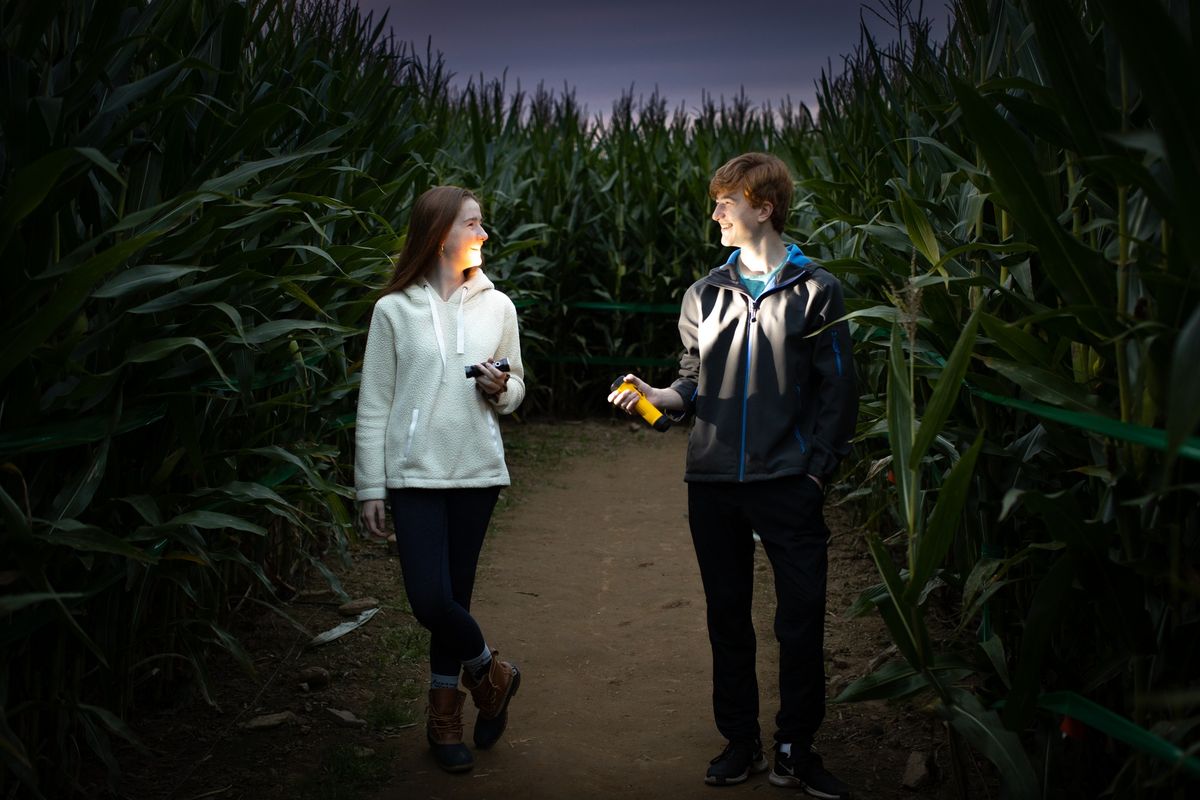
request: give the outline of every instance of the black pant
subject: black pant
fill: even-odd
[[[793,476],[766,481],[743,483],[688,483],[690,526],[707,602],[707,621],[713,656],[713,705],[718,730],[728,739],[756,738],[760,735],[758,686],[756,676],[756,639],[751,615],[754,567],[753,531],[758,533],[773,569],[776,589],[774,632],[780,647],[780,704],[775,741],[809,745],[823,718],[825,699],[823,647],[828,531],[823,518],[821,489],[808,476]]]
[[[486,644],[481,630],[469,611],[478,560],[489,521],[500,491],[499,486],[481,488],[389,490],[389,498],[406,592],[414,617],[431,633],[430,662],[432,673],[442,675],[457,675],[463,661],[478,657]]]

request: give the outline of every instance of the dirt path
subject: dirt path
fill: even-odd
[[[686,485],[681,481],[687,433],[631,433],[617,425],[612,444],[586,457],[570,459],[522,494],[521,503],[496,518],[497,531],[487,546],[473,609],[491,643],[522,666],[524,682],[512,706],[509,730],[494,751],[477,753],[475,770],[466,777],[443,774],[431,763],[419,728],[398,742],[393,783],[374,800],[409,798],[513,798],[706,797],[780,793],[761,775],[740,786],[715,789],[702,783],[708,760],[724,746],[710,716],[711,665],[704,618],[705,603],[686,522]],[[894,742],[900,718],[884,707],[831,707],[819,741],[828,767],[852,781],[862,797],[897,796],[909,748],[919,749],[928,729],[910,730],[907,743]],[[829,652],[832,673],[860,670],[887,642],[874,618],[846,622],[839,615],[870,574],[843,534],[832,552]],[[756,620],[764,737],[770,737],[777,703],[777,648],[770,630],[774,588],[760,547],[757,562]],[[835,517],[831,527],[845,529],[844,522]]]
[[[327,646],[304,647],[311,635],[343,622],[332,595],[302,594],[286,610],[304,629],[299,631],[274,614],[242,615],[236,631],[257,667],[252,680],[218,650],[209,657],[214,707],[205,705],[188,682],[130,720],[150,751],[122,750],[124,774],[113,792],[96,764],[85,797],[116,797],[122,800],[423,800],[503,800],[786,797],[760,774],[741,786],[716,789],[702,783],[707,761],[725,745],[712,722],[710,656],[704,622],[705,604],[687,526],[683,466],[687,433],[678,429],[662,435],[624,422],[505,426],[514,486],[504,494],[485,547],[473,609],[491,644],[521,665],[524,677],[505,736],[492,751],[478,753],[474,771],[454,777],[437,770],[426,750],[423,709],[427,684],[426,637],[407,611],[398,565],[386,546],[364,542],[351,548],[351,568],[337,567],[343,584],[352,597],[374,596],[382,608],[369,623]],[[854,787],[858,799],[897,800],[917,796],[900,785],[911,752],[940,753],[945,740],[935,720],[905,707],[874,703],[830,705],[817,741],[828,766]],[[858,535],[838,509],[828,510],[831,540],[826,659],[830,696],[861,675],[890,643],[876,614],[849,620],[843,614],[862,590],[879,580]],[[770,627],[774,604],[772,576],[760,548],[756,564],[756,621],[763,735],[770,737],[777,704],[777,650]],[[330,685],[313,691],[299,685],[302,668],[328,669]],[[922,800],[954,797],[953,782],[945,777],[918,793]],[[248,720],[287,712],[288,722],[268,730],[249,730]],[[347,710],[366,722],[345,728],[327,709]]]

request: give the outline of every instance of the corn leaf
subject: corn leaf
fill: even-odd
[[[995,711],[986,710],[975,696],[963,689],[952,689],[953,702],[940,706],[939,711],[961,735],[996,766],[1000,779],[1004,797],[1014,800],[1036,800],[1041,797],[1039,783],[1031,763],[1015,733],[1005,728]]]
[[[975,344],[976,332],[979,322],[980,312],[977,308],[968,320],[941,372],[933,382],[934,390],[922,416],[907,462],[909,468],[916,470],[935,438],[942,430],[962,389],[963,382]]]
[[[971,483],[975,476],[975,466],[984,441],[981,433],[970,448],[951,469],[943,481],[938,498],[925,528],[916,541],[914,566],[906,590],[906,601],[918,602],[917,595],[922,592],[936,569],[944,560],[958,533],[962,510],[968,498]]]

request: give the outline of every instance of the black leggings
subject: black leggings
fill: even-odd
[[[431,672],[441,675],[457,675],[463,662],[479,656],[486,644],[481,630],[469,611],[477,564],[487,527],[501,487],[433,489],[390,489],[388,494],[406,592],[414,617],[431,633],[430,656]]]

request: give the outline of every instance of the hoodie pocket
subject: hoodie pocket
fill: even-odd
[[[487,416],[489,431],[489,435],[497,458],[503,461],[503,447],[500,432],[496,420],[496,414],[490,409],[488,409]]]
[[[407,462],[410,456],[419,419],[419,409],[415,408],[412,411],[411,419],[401,459],[402,464]]]

